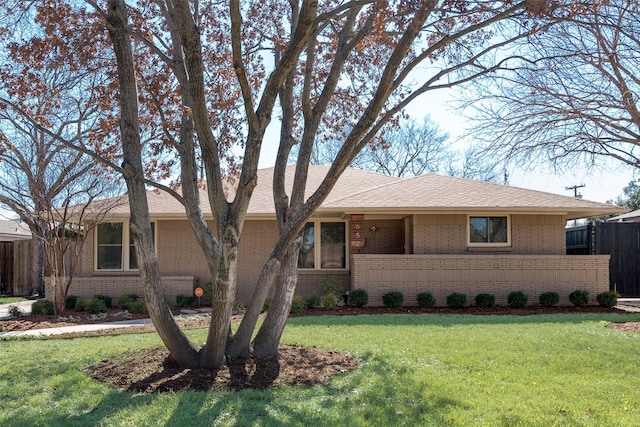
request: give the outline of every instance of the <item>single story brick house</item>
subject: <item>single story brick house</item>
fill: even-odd
[[[324,276],[339,278],[347,290],[364,289],[369,293],[369,305],[382,305],[381,295],[389,291],[403,291],[405,305],[415,305],[417,292],[432,292],[440,306],[445,304],[446,294],[464,292],[470,301],[479,293],[493,293],[498,304],[505,304],[509,291],[521,290],[528,294],[530,303],[537,303],[539,293],[552,290],[561,294],[561,304],[568,303],[568,294],[575,289],[587,289],[592,296],[609,289],[609,256],[566,256],[565,225],[567,220],[626,212],[620,207],[537,191],[489,183],[430,174],[404,179],[348,168],[339,180],[331,194],[306,225],[299,263],[298,295],[320,293],[320,279]],[[85,298],[106,293],[115,299],[123,293],[143,294],[137,271],[137,265],[128,226],[128,207],[125,202],[109,213],[107,219],[88,236],[83,248],[81,268],[76,275],[71,293]],[[205,285],[211,278],[181,205],[168,194],[151,190],[148,194],[158,259],[167,296],[172,303],[178,294],[192,294],[194,287]],[[260,169],[240,243],[237,300],[245,303],[249,301],[263,263],[278,234],[272,197],[272,168]],[[328,171],[328,166],[311,166],[308,188],[316,188]],[[203,192],[203,211],[214,224]],[[287,171],[289,183],[293,180],[294,169],[292,165]]]

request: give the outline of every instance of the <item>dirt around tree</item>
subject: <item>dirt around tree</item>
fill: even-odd
[[[229,364],[216,371],[205,369],[182,369],[170,360],[168,351],[164,347],[136,351],[105,360],[87,369],[87,373],[96,380],[121,390],[148,393],[174,391],[183,391],[238,390],[248,388],[263,389],[273,386],[308,385],[323,384],[336,375],[340,375],[357,368],[360,362],[348,354],[314,348],[308,348],[293,346],[280,346],[279,351],[280,355],[279,364],[269,360],[267,365],[263,364],[260,377],[266,379],[262,381],[254,375],[256,371],[256,362],[252,359],[245,364]]]

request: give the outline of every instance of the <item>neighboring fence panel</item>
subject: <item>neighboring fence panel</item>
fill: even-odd
[[[611,289],[616,290],[624,297],[640,297],[640,223],[605,223],[597,225],[595,233],[595,254],[608,254],[611,256],[610,265],[610,285]]]
[[[574,227],[566,229],[566,250],[568,255],[590,255],[594,254],[593,247],[594,226],[590,224],[589,225]]]
[[[0,242],[0,294],[7,294],[9,295],[13,293],[13,281],[14,277],[13,264],[14,255],[13,246],[13,242]]]

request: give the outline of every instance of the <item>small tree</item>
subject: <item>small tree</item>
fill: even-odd
[[[55,314],[62,314],[65,310],[67,297],[80,262],[80,254],[86,238],[110,210],[122,203],[122,199],[116,198],[95,202],[94,198],[105,193],[105,185],[111,190],[111,183],[96,175],[90,174],[85,176],[82,185],[70,186],[64,189],[65,195],[62,206],[51,208],[37,213],[39,223],[46,226],[45,231],[41,239],[44,249],[45,260],[52,293],[50,297],[53,303]],[[86,203],[76,204],[80,199]],[[75,208],[70,208],[73,203]]]

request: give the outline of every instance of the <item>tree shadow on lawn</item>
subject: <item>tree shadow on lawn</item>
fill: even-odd
[[[84,414],[69,417],[59,413],[50,412],[46,426],[72,426],[147,423],[151,425],[182,426],[204,426],[224,424],[237,426],[254,425],[257,421],[266,426],[307,425],[325,426],[346,425],[441,425],[450,424],[450,412],[466,409],[461,402],[443,395],[425,382],[413,379],[409,367],[394,364],[388,360],[372,357],[365,368],[353,372],[347,377],[323,386],[308,387],[296,386],[260,390],[189,392],[143,394],[114,390],[109,390],[95,407]],[[30,416],[28,411],[11,420],[17,425],[41,425],[42,416]],[[144,419],[146,413],[150,418]]]

